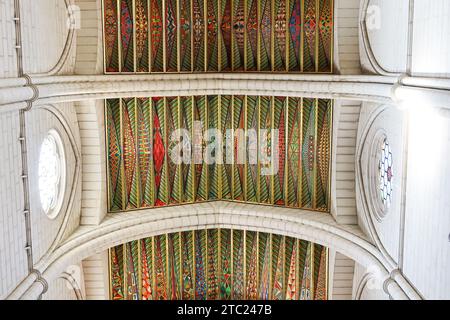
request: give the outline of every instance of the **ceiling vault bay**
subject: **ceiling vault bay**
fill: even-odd
[[[170,233],[137,240],[114,247],[109,250],[110,298],[114,300],[243,300],[326,300],[328,296],[328,249],[320,245],[290,237],[260,232],[224,229],[208,229],[202,230]]]
[[[334,0],[103,0],[104,66],[105,73],[193,72],[284,72],[333,73],[333,50]]]
[[[108,185],[108,209],[113,212],[217,200],[236,201],[299,208],[329,213],[330,205],[330,169],[332,122],[332,100],[285,97],[215,95],[210,96],[134,98],[106,100],[106,109]],[[198,144],[200,149],[191,148],[189,152],[189,163],[175,164],[169,156],[176,143],[170,141],[171,134],[178,129],[186,129],[189,142],[199,139],[193,124],[200,120],[204,130],[209,128],[218,129],[225,138],[228,129],[232,133],[231,144],[232,161],[227,161],[226,149],[222,154],[223,160],[208,165],[204,160],[196,161],[198,154],[205,154],[206,142]],[[270,175],[262,175],[263,165],[258,154],[256,159],[250,160],[254,155],[255,146],[245,137],[250,129],[257,133],[256,141],[266,147],[265,139],[270,140],[273,129],[278,130],[278,161],[278,171]],[[237,162],[238,156],[245,161]]]
[[[165,97],[134,97],[105,100],[107,159],[108,212],[118,212],[218,200],[223,200],[298,208],[323,212],[330,211],[330,180],[333,100],[296,97],[233,95],[202,95]],[[103,0],[104,70],[105,74],[239,72],[302,73],[333,73],[333,56],[334,0]],[[225,229],[210,229],[165,234],[123,244],[109,249],[110,299],[328,299],[328,249],[308,241],[267,233]],[[225,138],[227,130],[232,131],[231,144],[232,163],[226,162],[227,152],[223,152],[223,161],[208,165],[205,161],[175,164],[169,156],[175,144],[169,140],[175,129],[187,129],[190,142],[198,138],[194,126],[195,121],[201,121],[204,130],[211,128],[218,129]],[[273,175],[265,176],[260,173],[264,167],[258,153],[256,162],[250,160],[254,147],[246,136],[253,128],[257,133],[257,142],[271,138],[270,133],[278,129],[278,171]],[[191,160],[205,151],[206,143],[200,143],[200,150],[188,150]],[[243,135],[243,148],[238,148],[239,135]],[[244,162],[236,162],[239,153],[243,154]]]

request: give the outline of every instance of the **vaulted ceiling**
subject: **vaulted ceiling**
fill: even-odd
[[[108,209],[110,213],[218,200],[225,200],[330,212],[331,143],[333,100],[296,97],[237,95],[207,95],[203,96],[135,97],[105,100],[107,157]],[[104,72],[110,74],[201,72],[262,72],[333,73],[333,0],[103,0]],[[296,300],[327,299],[328,250],[322,246],[298,239],[259,232],[223,229],[211,229],[166,234],[127,243],[110,249],[110,299],[292,299]],[[222,135],[222,144],[212,152],[213,162],[207,156],[208,144],[207,129],[215,129]],[[170,155],[181,145],[184,161],[176,163]],[[178,129],[185,130],[180,140],[174,141],[173,136]],[[268,164],[260,153],[264,144],[266,154],[271,156]],[[276,170],[266,176],[268,166]]]
[[[333,0],[166,0],[103,0],[104,52],[104,67],[106,73],[191,72],[225,72],[238,71],[330,73],[333,71]]]
[[[108,160],[108,207],[111,212],[217,200],[243,201],[247,202],[307,209],[328,212],[330,207],[330,176],[332,100],[284,97],[250,96],[216,96],[111,99],[106,102]],[[212,152],[207,151],[207,145],[213,141],[206,136],[205,129],[216,129],[223,135],[223,142]],[[180,155],[176,141],[189,144],[184,150],[182,163],[172,157],[174,151]],[[183,139],[173,140],[177,129],[184,129]],[[213,152],[215,159],[208,158]]]
[[[172,233],[133,241],[110,249],[110,298],[116,300],[218,300],[242,299],[255,300],[326,300],[328,295],[328,250],[324,247],[310,242],[283,236],[259,232],[224,229],[202,230]]]
[[[106,101],[108,149],[108,177],[109,211],[119,211],[213,200],[232,200],[309,209],[327,212],[330,207],[330,155],[332,102],[328,100],[286,97],[213,95],[207,96],[162,98],[156,97],[112,99]],[[105,73],[191,72],[288,72],[331,73],[333,69],[333,0],[116,0],[103,0]],[[251,151],[253,147],[247,138],[242,146],[236,142],[239,136],[233,137],[231,145],[235,159],[243,152],[244,161],[230,163],[223,159],[223,164],[208,164],[204,161],[187,164],[176,164],[168,158],[174,143],[169,138],[176,129],[187,129],[189,139],[195,139],[194,125],[195,121],[202,121],[203,129],[214,128],[222,132],[224,137],[227,130],[243,129],[244,135],[255,129],[258,143],[264,138],[261,129],[279,130],[277,172],[269,176],[262,175],[263,166],[258,155],[252,163]],[[204,143],[199,152],[205,149]]]

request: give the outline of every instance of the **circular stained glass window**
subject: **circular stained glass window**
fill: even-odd
[[[389,206],[391,202],[392,198],[393,188],[393,166],[392,153],[391,148],[386,138],[385,138],[381,145],[381,151],[379,163],[379,179],[380,193],[381,199],[384,205]]]
[[[38,170],[39,178],[38,182],[39,186],[39,194],[42,208],[49,218],[54,219],[58,214],[62,204],[62,200],[64,192],[65,178],[65,161],[63,144],[60,136],[56,131],[52,129],[48,133],[41,146],[39,158]]]

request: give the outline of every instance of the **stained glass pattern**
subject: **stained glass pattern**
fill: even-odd
[[[103,0],[104,62],[104,72],[109,73],[191,72],[263,71],[333,73],[332,58],[333,50],[334,0],[328,0],[181,0]]]
[[[209,229],[172,233],[138,240],[114,247],[109,250],[110,268],[110,298],[114,300],[149,300],[153,299],[166,300],[225,300],[229,299],[264,300],[327,300],[328,262],[328,249],[322,246],[294,238],[259,232],[224,229]]]
[[[393,188],[393,164],[392,153],[391,148],[387,140],[388,139],[384,139],[381,145],[381,148],[379,164],[379,180],[380,194],[381,200],[384,205],[389,206],[391,202],[392,198]]]
[[[214,200],[232,200],[308,209],[325,212],[329,211],[332,108],[332,100],[288,97],[246,96],[216,96],[132,98],[106,100],[106,119],[108,154],[108,207],[110,212],[124,211]],[[222,133],[222,144],[212,151],[206,147],[217,138],[207,136],[207,128]],[[178,140],[172,139],[179,129],[184,130]],[[172,155],[182,155],[178,163]]]

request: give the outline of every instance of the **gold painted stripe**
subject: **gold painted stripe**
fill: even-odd
[[[331,63],[330,68],[330,73],[334,73],[334,27],[335,23],[334,6],[334,0],[331,0],[331,9],[332,15],[331,34],[331,42],[330,47],[331,45],[330,63]]]
[[[273,143],[275,126],[274,119],[275,99],[273,96],[270,97],[271,101],[271,112],[272,110],[271,119],[271,162],[272,170],[270,178],[271,176],[271,186],[270,203],[274,205],[274,192],[275,187],[274,185],[275,183],[274,178],[275,180],[274,164],[273,165],[274,158],[274,154],[279,151],[278,150],[274,152],[273,148],[272,147]]]
[[[260,232],[254,232],[256,233],[255,237],[256,235],[256,290],[257,294],[256,299],[258,299],[259,283],[259,257],[259,236]]]
[[[231,23],[230,29],[231,35],[231,70],[234,71],[235,71],[234,63],[235,59],[235,52],[234,54],[235,48],[234,49],[235,45],[234,25],[235,21],[234,12],[234,0],[231,0],[231,19],[230,23]],[[236,0],[238,1],[240,0]]]
[[[286,72],[290,71],[289,70],[290,58],[289,60],[290,42],[289,40],[290,36],[290,23],[289,25],[290,19],[290,13],[291,15],[290,6],[290,1],[288,0],[286,0],[285,4],[286,10],[285,8],[286,18],[286,27],[285,25],[286,31],[285,47],[286,49],[285,60],[285,64]]]
[[[257,150],[257,190],[256,199],[259,204],[261,201],[261,162],[260,158],[261,156],[260,151],[261,153],[261,96],[258,96],[257,99],[258,112],[257,117],[258,128],[257,139],[258,143]]]
[[[248,164],[247,158],[248,156],[247,144],[248,124],[247,122],[248,118],[248,113],[247,115],[248,109],[248,96],[244,96],[244,133],[243,150],[245,150],[244,161],[244,173],[243,177],[244,191],[244,196],[243,198],[246,202],[248,197],[247,194],[248,185],[247,187],[248,180],[247,178]]]
[[[232,288],[230,297],[232,301],[234,298],[234,258],[234,236],[233,232],[234,232],[231,228],[230,230],[231,254],[231,260],[230,258],[231,264],[230,268],[231,272],[231,288]]]
[[[150,73],[152,70],[152,45],[151,26],[151,1],[147,1],[147,5],[148,21],[148,45],[148,69]]]
[[[247,0],[243,0],[244,2],[244,16],[243,20],[244,26],[244,69],[246,72],[248,68],[247,65],[247,60],[248,56],[247,51],[248,43],[247,21],[248,17],[248,7]]]
[[[140,159],[139,138],[138,115],[138,100],[135,96],[134,100],[135,118],[135,124],[134,122],[135,130],[135,142],[136,158],[135,162],[136,178],[135,176],[136,181],[137,205],[136,203],[137,208],[140,208],[142,203],[141,196],[141,175],[139,163]]]
[[[110,165],[109,161],[111,151],[109,146],[110,142],[109,135],[110,130],[109,129],[108,105],[108,100],[105,99],[103,104],[105,121],[105,153],[107,155],[106,164],[106,171],[109,178],[110,176]],[[107,212],[111,212],[111,185],[110,187],[111,180],[112,179],[108,178],[107,183]]]
[[[255,0],[253,1],[257,1],[257,70],[261,72],[261,30],[260,32],[261,27],[260,23],[261,19],[261,5],[260,0]]]
[[[275,1],[273,0],[271,0],[271,69],[273,73],[275,70],[275,14]]]
[[[183,203],[184,202],[183,185],[183,165],[181,161],[178,166],[179,174],[178,179],[179,203]],[[181,113],[181,99],[179,95],[177,98],[177,102],[178,122],[178,129],[181,129],[182,124]]]
[[[247,242],[246,240],[247,236],[247,232],[245,229],[243,232],[243,260],[243,270],[244,268],[243,275],[243,284],[244,282],[243,295],[245,301],[247,298],[247,253],[246,255],[247,247]]]
[[[181,28],[180,9],[180,0],[177,0],[176,4],[176,8],[177,30],[177,71],[180,72],[181,72],[181,47],[180,49],[181,41]]]
[[[155,236],[151,237],[152,245],[152,286],[153,284],[152,293],[152,297],[153,299],[157,299],[158,298],[156,294],[156,276],[155,259]]]
[[[206,202],[209,198],[209,165],[204,162],[204,164],[202,164],[206,167],[205,171],[206,177],[206,188],[205,186],[206,192],[205,200]],[[203,96],[205,97],[205,130],[208,130],[209,128],[209,114],[208,109],[209,105],[208,101],[208,97],[207,95]]]
[[[218,263],[217,261],[218,267],[218,273],[217,271],[218,279],[218,284],[216,290],[218,291],[217,294],[218,298],[221,299],[220,285],[222,277],[222,258],[221,253],[222,255],[221,244],[222,240],[221,239],[221,235],[222,229],[220,228],[218,228]]]
[[[195,231],[191,231],[192,243],[192,254],[193,260],[192,258],[193,263],[192,270],[193,288],[193,300],[196,300],[196,270],[195,268],[196,264],[195,245]]]
[[[170,271],[169,260],[169,236],[166,232],[165,236],[166,244],[165,243],[166,255],[166,266],[165,270],[166,280],[166,288],[167,296],[170,300],[173,293],[171,292],[170,279],[170,274],[169,269]],[[161,240],[163,239],[162,237]]]
[[[300,272],[301,274],[300,266],[300,262],[299,260],[301,256],[300,249],[300,240],[298,239],[295,240],[296,250],[296,259],[295,263],[296,277],[296,281],[295,285],[296,287],[295,291],[296,293],[294,297],[294,300],[299,300],[300,298]]]
[[[153,186],[155,185],[154,167],[153,152],[153,139],[154,141],[153,132],[153,102],[152,98],[149,98],[149,102],[150,114],[149,112],[150,118],[150,130],[149,134],[152,147],[152,152],[150,164],[150,171],[151,187],[152,185],[151,192],[151,206],[154,206],[155,202],[155,194]]]
[[[167,32],[166,27],[167,29],[166,22],[166,1],[164,0],[162,2],[162,15],[163,33],[163,72],[167,72]]]
[[[301,27],[301,31],[300,52],[300,71],[303,72],[304,72],[304,55],[305,35],[304,31],[305,15],[305,0],[302,0],[301,3],[301,19],[300,23]]]
[[[235,158],[234,160],[235,152],[234,129],[234,95],[232,95],[231,98],[231,136],[232,144],[231,142],[232,151],[231,164],[232,168],[231,173],[232,171],[231,186],[231,199],[234,200],[235,198],[235,186],[234,182],[235,166]]]
[[[269,234],[270,240],[270,244],[269,242],[270,247],[270,251],[269,268],[269,300],[272,300],[272,290],[273,268],[273,237],[272,233]]]
[[[298,182],[297,180],[298,188],[298,207],[303,207],[302,198],[302,185],[303,167],[302,169],[303,163],[302,155],[303,143],[303,102],[304,102],[303,98],[300,98],[300,106],[297,105],[298,110],[299,128],[298,127],[299,133],[299,152],[298,173]]]
[[[288,176],[289,170],[288,172],[289,160],[288,162],[289,156],[288,152],[289,146],[289,121],[289,97],[286,97],[285,100],[285,144],[284,171],[284,190],[285,202],[285,206],[288,207],[290,206],[289,202],[288,183]]]
[[[121,32],[121,0],[117,0],[117,21],[118,31],[117,29],[118,35],[118,65],[119,73],[123,72],[122,71],[122,51]]]
[[[191,30],[190,31],[191,49],[190,51],[191,55],[191,70],[193,73],[195,69],[194,64],[195,63],[194,58],[194,27],[193,29],[194,22],[193,3],[193,1],[190,1],[190,26]]]
[[[113,248],[109,248],[108,251],[108,275],[109,287],[108,285],[109,291],[109,299],[112,300],[113,300],[112,291],[112,257],[111,250],[113,250]]]
[[[203,255],[203,253],[204,253],[202,249],[202,255],[204,258],[204,263],[205,269],[204,267],[205,275],[205,287],[206,289],[205,300],[208,300],[208,283],[207,279],[209,279],[208,274],[209,276],[208,259],[208,230],[204,230],[205,252],[207,254]]]
[[[315,293],[314,278],[315,267],[314,263],[315,257],[315,247],[314,243],[310,242],[311,249],[310,252],[311,265],[310,272],[310,300],[314,300]]]
[[[222,177],[222,172],[224,167],[223,162],[223,141],[222,141],[220,145],[219,146],[219,152],[216,153],[220,156],[220,161],[217,165],[216,172],[217,170],[218,178],[218,199],[222,199],[222,192],[223,194],[222,185],[223,184]],[[222,130],[222,102],[221,100],[222,96],[218,95],[218,125],[218,129],[221,135],[223,140]]]
[[[102,38],[104,43],[103,48],[103,71],[105,74],[110,73],[106,71],[106,49],[105,24],[105,16],[104,1],[106,0],[102,0],[101,3],[102,27]]]
[[[191,202],[195,202],[196,196],[196,189],[195,187],[197,182],[196,181],[195,160],[195,154],[196,148],[194,144],[193,143],[195,140],[195,132],[194,128],[195,118],[195,98],[193,95],[191,98],[191,108],[192,112],[191,117],[192,121],[191,128],[191,140],[192,144],[191,151],[192,152],[191,157],[191,165],[192,185],[192,197]]]
[[[218,0],[217,19],[217,26],[216,33],[217,31],[218,51],[218,72],[222,71],[222,34],[221,30],[222,18],[222,4],[221,0]]]
[[[137,65],[136,44],[137,44],[136,37],[136,0],[132,0],[132,10],[133,18],[132,16],[133,24],[133,61],[134,65],[133,69],[136,74],[137,69]]]
[[[208,0],[204,0],[204,5],[203,9],[204,17],[204,71],[207,72],[208,70],[208,21],[207,4]]]
[[[329,249],[327,246],[325,249],[324,247],[326,258],[326,262],[325,269],[326,267],[325,276],[325,298],[326,300],[330,300],[331,298],[329,295]]]
[[[123,244],[122,246],[123,250],[122,254],[123,258],[123,267],[124,273],[123,271],[124,277],[124,300],[129,300],[128,289],[128,266],[127,255],[126,244]]]
[[[183,263],[182,259],[183,255],[182,244],[182,233],[180,232],[178,232],[178,238],[179,258],[179,299],[182,300],[183,298],[183,277],[182,279],[183,273]]]
[[[170,180],[169,174],[170,175],[169,171],[168,162],[168,150],[165,150],[164,159],[165,157],[164,163],[166,174],[167,183],[166,190],[166,195],[167,205],[170,203],[171,193],[169,182]],[[168,97],[164,97],[163,99],[164,109],[164,126],[165,124],[164,133],[164,141],[166,146],[168,146],[168,124],[167,107],[168,109],[167,101]]]
[[[314,136],[314,153],[313,172],[313,203],[312,205],[313,209],[317,209],[317,157],[318,151],[317,153],[318,139],[318,99],[315,99],[315,113],[314,111],[315,117],[315,124],[314,131],[315,129]]]
[[[331,206],[331,180],[333,161],[332,147],[333,143],[333,133],[334,111],[334,100],[330,100],[329,103],[329,107],[330,109],[328,110],[329,114],[329,137],[330,137],[328,149],[329,153],[329,157],[328,162],[329,160],[328,173],[328,180],[327,201],[327,211],[330,212]]]
[[[142,300],[142,266],[141,259],[142,261],[141,252],[141,240],[137,240],[138,252],[138,270],[135,270],[138,276],[138,284],[136,284],[138,288],[138,300]]]
[[[282,295],[282,299],[286,299],[286,280],[286,275],[285,277],[286,271],[286,253],[287,249],[286,244],[286,236],[282,236],[283,247],[283,251],[281,252],[282,256]]]
[[[315,71],[318,72],[319,72],[319,23],[320,15],[319,0],[316,0],[316,14],[315,18],[316,22],[315,31]]]
[[[126,192],[125,180],[126,180],[124,164],[124,136],[123,131],[124,133],[123,126],[123,102],[122,98],[119,99],[120,113],[120,129],[121,149],[122,149],[121,156],[121,172],[122,180],[121,178],[122,192],[122,210],[126,210],[126,195],[125,190]]]

